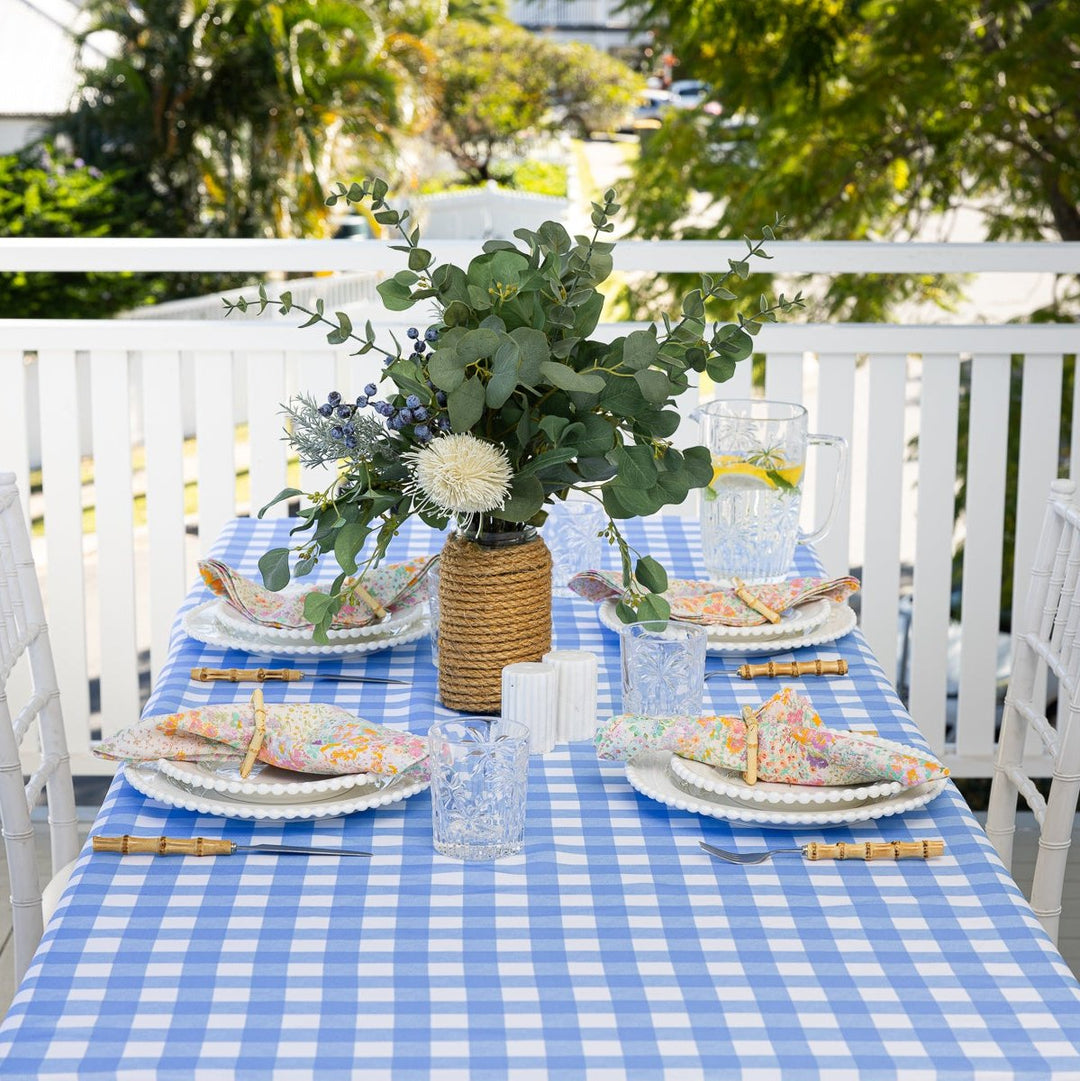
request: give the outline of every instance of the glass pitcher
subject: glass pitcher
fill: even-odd
[[[764,583],[782,580],[789,573],[796,544],[816,542],[827,533],[835,518],[847,468],[847,442],[840,436],[808,434],[807,410],[799,404],[758,399],[730,400],[709,402],[696,413],[701,422],[702,441],[712,455],[713,479],[702,495],[702,546],[705,566],[711,579]],[[837,453],[835,480],[829,510],[822,524],[806,534],[798,529],[807,445],[831,446]]]

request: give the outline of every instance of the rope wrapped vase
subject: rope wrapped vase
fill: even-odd
[[[498,534],[494,544],[451,534],[441,552],[439,582],[439,696],[444,706],[455,710],[480,713],[500,711],[502,670],[508,664],[539,660],[551,649],[551,556],[543,540],[528,529],[512,535]]]

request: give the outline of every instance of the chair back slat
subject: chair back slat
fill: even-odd
[[[1080,577],[1080,511],[1076,504],[1076,484],[1070,480],[1053,480],[1041,530],[1035,543],[1022,622],[1014,634],[1014,662],[1004,715],[987,816],[987,833],[1007,867],[1011,865],[1018,796],[1025,799],[1041,829],[1031,900],[1033,909],[1052,938],[1057,939],[1061,912],[1061,895],[1080,788],[1080,687],[1077,682],[1075,648]],[[1038,736],[1054,762],[1049,799],[1044,798],[1023,766],[1026,743]],[[1056,717],[1047,710],[1046,673],[1057,676]]]
[[[23,509],[12,472],[0,475],[0,577],[6,602],[0,609],[4,630],[5,663],[0,671],[0,819],[10,877],[16,984],[25,972],[44,927],[31,812],[44,788],[47,796],[53,871],[74,860],[79,850],[77,819],[69,755],[49,634]],[[13,662],[26,655],[33,691],[13,722],[9,696]],[[41,750],[41,762],[24,784],[19,744],[36,717]]]
[[[1028,573],[1035,564],[1034,555],[1039,535],[1039,525],[1045,493],[1050,482],[1058,476],[1063,359],[1061,355],[1031,353],[1024,358],[1019,444],[1012,612],[1019,613],[1023,611]],[[1004,443],[1000,429],[996,436]]]

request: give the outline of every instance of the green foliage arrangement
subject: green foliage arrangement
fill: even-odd
[[[434,306],[438,319],[424,331],[411,329],[412,352],[378,338],[371,323],[355,329],[347,315],[294,305],[290,294],[226,303],[228,309],[299,312],[309,317],[303,326],[327,324],[330,344],[358,343],[357,354],[382,354],[385,400],[371,383],[353,405],[332,394],[321,406],[308,397],[291,405],[292,442],[307,464],[340,461],[340,480],[330,490],[310,495],[295,533],[307,534],[295,550],[297,574],[306,574],[320,557],[332,552],[342,570],[328,597],[309,596],[306,613],[321,636],[348,594],[349,578],[380,561],[394,533],[412,514],[440,529],[455,515],[465,531],[492,532],[543,522],[546,505],[576,489],[599,500],[608,517],[605,535],[619,549],[628,597],[618,608],[623,621],[667,619],[666,572],[655,559],[631,550],[616,523],[656,512],[712,481],[710,452],[700,445],[680,452],[669,442],[681,420],[674,401],[688,389],[693,372],[723,383],[753,351],[753,337],[763,324],[801,305],[801,298],[759,299],[752,312],[724,325],[705,323],[706,301],[737,299],[726,283],[749,276],[751,258],[768,258],[762,246],[775,235],[771,227],[721,277],[706,276],[681,300],[681,317],[607,341],[593,337],[604,302],[598,287],[612,271],[611,219],[620,209],[612,189],[592,208],[593,235],[572,238],[558,222],[515,231],[519,244],[492,239],[466,267],[435,263],[406,212],[387,205],[388,184],[377,179],[337,187],[327,202],[369,203],[378,223],[400,231],[408,266],[379,284],[384,305],[402,313],[421,301]],[[266,585],[277,590],[289,583],[294,551],[284,547],[265,554],[260,564]],[[462,467],[468,495],[448,494],[440,469]],[[357,556],[373,534],[373,553],[362,566]],[[304,494],[287,488],[273,502]]]

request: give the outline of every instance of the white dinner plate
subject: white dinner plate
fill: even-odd
[[[241,634],[224,626],[218,618],[218,607],[224,603],[216,598],[186,611],[182,619],[183,630],[191,637],[211,646],[270,656],[301,655],[335,655],[378,651],[421,639],[429,633],[429,625],[425,610],[415,619],[404,627],[388,630],[384,629],[361,638],[322,645],[314,643],[310,635],[303,639],[283,639],[254,632]]]
[[[846,806],[823,809],[811,806],[783,806],[761,805],[708,792],[685,783],[673,774],[670,765],[673,755],[667,751],[643,753],[626,765],[626,776],[631,785],[642,794],[661,803],[689,812],[727,820],[737,825],[790,829],[817,828],[861,822],[903,813],[922,807],[940,794],[948,778],[941,778],[905,789],[898,794],[852,802]]]
[[[804,632],[788,633],[763,639],[743,638],[732,639],[713,633],[721,628],[708,627],[707,652],[744,654],[766,652],[776,652],[823,644],[837,640],[853,630],[857,622],[857,614],[847,603],[838,603],[822,598],[820,604],[827,606],[825,620]],[[617,633],[625,626],[615,613],[616,601],[610,600],[601,603],[598,610],[600,619],[604,626]],[[722,628],[724,632],[733,628]]]
[[[679,781],[707,793],[747,802],[783,807],[804,806],[823,809],[833,807],[841,808],[866,801],[891,797],[910,788],[897,781],[883,781],[855,786],[797,785],[759,781],[750,786],[737,771],[682,758],[676,755],[671,758],[671,771]],[[900,752],[926,759],[931,757],[917,748],[872,736],[859,737]]]
[[[247,778],[240,778],[238,763],[161,760],[157,763],[161,772],[193,791],[201,790],[208,795],[220,794],[254,803],[278,803],[285,804],[324,799],[360,787],[378,785],[381,779],[368,773],[330,776],[305,774],[257,762]]]
[[[426,789],[430,785],[426,774],[411,770],[379,787],[367,786],[340,793],[326,792],[319,798],[298,797],[294,802],[275,804],[248,801],[244,797],[190,788],[159,771],[157,765],[129,764],[124,767],[125,777],[132,786],[148,797],[164,804],[199,813],[231,818],[266,820],[289,820],[334,817],[380,807],[401,801]]]
[[[263,625],[249,619],[223,598],[217,598],[217,604],[212,610],[219,623],[228,632],[246,637],[253,636],[263,640],[287,643],[294,642],[304,645],[313,644],[312,628],[276,628]],[[419,603],[403,607],[379,620],[365,626],[331,629],[326,633],[332,643],[350,643],[360,640],[404,632],[425,615],[427,605]],[[312,592],[310,585],[301,592]],[[293,593],[302,591],[294,588]]]

